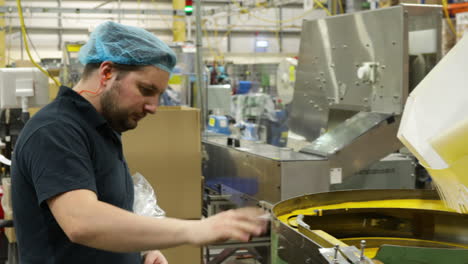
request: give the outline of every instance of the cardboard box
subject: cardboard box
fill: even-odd
[[[161,251],[164,255],[170,264],[201,264],[203,260],[202,249],[201,247],[187,246],[181,246],[179,247],[167,249]]]
[[[168,217],[191,219],[200,219],[202,211],[202,191],[201,158],[200,114],[198,109],[183,107],[160,107],[155,115],[150,115],[140,121],[137,128],[123,134],[124,153],[131,173],[139,172],[149,181],[155,190],[159,206],[165,211]]]
[[[36,67],[31,61],[27,60],[15,60],[14,63],[16,67],[32,67],[32,68]]]

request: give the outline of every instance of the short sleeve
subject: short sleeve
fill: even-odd
[[[21,170],[27,174],[34,186],[38,200],[39,206],[45,201],[59,194],[69,191],[80,189],[86,189],[96,192],[96,183],[89,140],[85,132],[78,127],[64,123],[54,123],[42,127],[32,134],[19,152],[15,154],[18,161],[24,166]]]

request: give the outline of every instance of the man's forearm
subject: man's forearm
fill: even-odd
[[[94,192],[87,190],[74,190],[56,196],[46,201],[49,207],[60,226],[72,242],[104,250],[119,252],[131,252],[165,248],[185,244],[191,244],[202,245],[229,239],[236,239],[242,241],[248,241],[252,235],[257,236],[266,230],[266,221],[259,217],[265,212],[257,208],[244,208],[226,211],[202,220],[183,220],[168,218],[161,219],[139,216],[98,200]]]
[[[175,219],[169,218],[154,218],[139,216],[106,203],[98,202],[86,215],[82,216],[79,229],[73,238],[73,242],[87,246],[115,252],[131,252],[171,247],[186,243],[190,243],[189,239],[190,227],[196,221]]]

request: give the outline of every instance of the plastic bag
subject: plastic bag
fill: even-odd
[[[143,175],[137,172],[132,176],[134,184],[135,199],[134,200],[133,209],[134,213],[139,215],[160,218],[165,217],[166,213],[157,204],[157,200],[156,195],[152,187],[148,181],[147,181]]]
[[[430,174],[441,197],[447,205],[461,213],[468,213],[468,176],[466,172],[468,167],[468,120],[467,116],[468,108],[467,100],[468,96],[466,70],[468,63],[466,59],[468,55],[468,35],[465,35],[450,51],[413,90],[407,100],[397,136],[403,143],[418,159]]]
[[[5,216],[7,216],[11,217],[12,215],[11,195],[11,178],[6,178],[6,177],[2,179],[3,195],[1,199],[1,205],[3,209]]]

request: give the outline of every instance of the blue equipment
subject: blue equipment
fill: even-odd
[[[250,81],[239,81],[238,90],[237,88],[236,94],[245,94],[249,92],[251,90],[252,86],[252,82]]]
[[[231,134],[231,132],[229,128],[229,121],[227,117],[226,116],[214,115],[210,115],[209,118],[207,129],[207,131],[217,133],[229,135]]]

